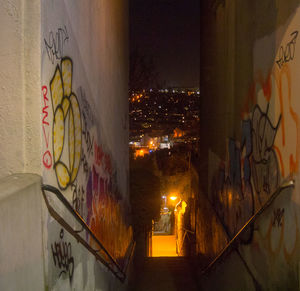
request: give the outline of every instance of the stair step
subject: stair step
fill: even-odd
[[[191,260],[186,257],[149,257],[145,259],[143,267],[138,269],[136,284],[133,290],[140,291],[140,290],[147,291],[155,290],[156,291],[164,290],[173,291],[182,290],[195,291],[199,289],[195,280],[194,274],[194,270],[191,264]]]

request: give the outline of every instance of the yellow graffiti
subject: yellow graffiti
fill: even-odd
[[[53,122],[52,136],[53,140],[53,146],[54,168],[57,179],[58,185],[61,189],[65,189],[76,179],[80,163],[81,153],[82,132],[81,125],[81,118],[79,104],[76,96],[72,91],[72,70],[73,66],[71,58],[62,58],[61,65],[57,65],[52,79],[50,82],[50,88],[53,111],[54,115]]]

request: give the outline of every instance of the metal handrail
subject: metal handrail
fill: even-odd
[[[181,228],[184,232],[184,233],[181,246],[179,249],[178,247],[179,251],[178,253],[180,254],[182,250],[186,236],[187,237],[190,239],[189,237],[189,233],[191,234],[195,234],[195,232],[187,229],[183,227]]]
[[[195,231],[190,230],[183,227],[181,228],[186,232],[193,234],[195,234]]]
[[[219,255],[205,268],[200,273],[204,274],[215,265],[215,264],[227,251],[230,247],[232,247],[239,237],[243,232],[250,224],[254,223],[258,216],[268,208],[279,194],[285,189],[287,188],[294,187],[296,181],[292,180],[288,180],[290,181],[284,182],[281,185],[269,198],[261,207],[260,209],[255,212],[255,213],[244,225],[236,234],[227,244],[223,249]]]
[[[135,242],[131,243],[131,250],[126,264],[123,269],[121,267],[108,251],[105,248],[77,211],[74,209],[68,201],[58,189],[50,185],[46,185],[42,184],[42,193],[47,207],[49,212],[53,218],[71,234],[79,242],[93,254],[96,258],[98,260],[108,268],[120,281],[124,282],[126,278],[126,274],[127,268],[131,260],[132,254],[135,246]],[[50,204],[45,191],[49,191],[57,197],[67,209],[81,226],[81,230],[76,230],[71,227],[56,211]],[[93,249],[87,241],[78,234],[85,230],[96,243],[99,249]]]
[[[136,242],[134,241],[132,241],[131,245],[131,249],[128,257],[127,258],[125,266],[123,269],[124,274],[127,274],[127,271],[131,261],[132,261],[133,257],[133,254],[136,246]]]

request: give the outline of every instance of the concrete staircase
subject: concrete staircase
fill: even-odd
[[[184,290],[188,291],[201,290],[197,285],[195,273],[193,268],[188,258],[184,257],[154,257],[150,258],[146,258],[144,262],[136,272],[135,277],[135,283],[128,290],[135,291],[149,291],[153,290],[158,291],[162,290],[167,291],[177,291]]]

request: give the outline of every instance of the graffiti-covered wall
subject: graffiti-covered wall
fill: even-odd
[[[41,124],[43,147],[41,155],[43,171],[43,182],[59,189],[72,206],[83,219],[113,258],[122,265],[132,239],[132,233],[128,216],[128,154],[127,149],[128,141],[127,80],[126,1],[57,1],[42,1],[42,34],[41,45],[42,49],[41,88],[42,106],[41,110],[42,120]],[[99,288],[95,282],[97,275],[96,266],[90,265],[92,261],[85,259],[85,249],[48,215],[47,230],[46,262],[48,270],[49,288],[74,288],[90,290],[92,282]],[[85,239],[88,244],[95,248],[93,239],[87,233]],[[68,211],[62,207],[61,213],[67,215]],[[89,273],[92,266],[93,272]]]
[[[219,1],[205,8],[209,15],[202,23],[208,29],[201,35],[207,42],[203,53],[202,84],[202,129],[201,134],[203,159],[206,171],[207,185],[202,179],[202,189],[213,207],[223,229],[221,233],[227,241],[234,236],[254,213],[259,210],[275,191],[281,192],[270,208],[262,214],[258,221],[241,236],[240,252],[246,262],[254,282],[264,290],[285,290],[298,286],[299,237],[300,209],[299,162],[300,130],[299,126],[300,106],[299,97],[300,49],[299,45],[300,13],[298,1],[278,1],[274,2],[264,1]],[[295,182],[295,187],[281,190],[281,186],[292,178]],[[217,233],[210,238],[209,243],[214,244],[214,237],[220,237]]]

